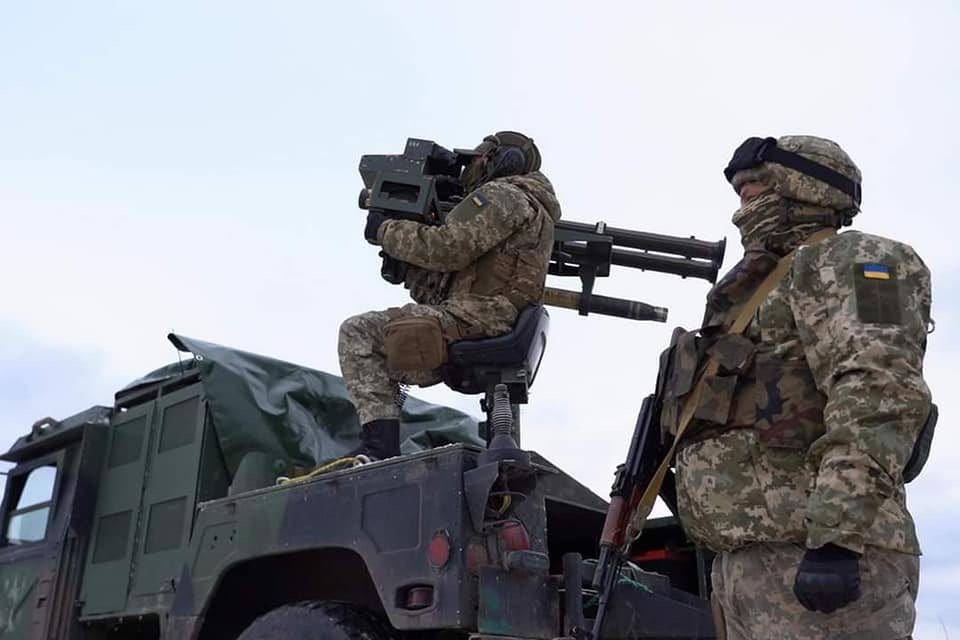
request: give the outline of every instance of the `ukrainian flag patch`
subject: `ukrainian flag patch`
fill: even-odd
[[[891,280],[891,270],[889,266],[876,263],[869,263],[864,265],[863,266],[863,276],[868,279],[879,280]]]
[[[854,288],[859,319],[864,323],[898,325],[902,323],[902,311],[903,303],[901,299],[895,264],[869,263],[859,263],[854,265]]]

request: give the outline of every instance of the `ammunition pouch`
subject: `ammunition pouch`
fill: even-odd
[[[447,361],[447,341],[439,318],[428,316],[405,317],[398,314],[385,325],[384,334],[384,347],[389,368],[404,371],[427,371],[436,369]]]
[[[660,420],[661,436],[663,443],[675,436],[680,414],[681,402],[693,388],[700,362],[697,333],[685,331],[679,327],[674,330],[674,335],[671,346],[660,355],[660,369],[658,373],[657,393],[661,403]]]
[[[731,420],[731,411],[737,398],[737,394],[746,375],[753,365],[756,347],[749,339],[737,334],[728,334],[718,337],[706,350],[706,354],[719,364],[717,373],[704,379],[704,389],[694,415],[696,420],[716,426],[734,426]]]
[[[692,424],[685,434],[691,441],[736,428],[752,428],[757,431],[759,442],[768,447],[804,450],[824,432],[823,414],[826,398],[818,391],[806,361],[800,359],[788,360],[765,353],[757,353],[755,344],[742,335],[732,333],[710,338],[710,330],[704,330],[708,337],[698,336],[697,332],[683,332],[661,357],[661,408],[660,425],[664,439],[675,436],[681,411],[710,358],[718,363],[717,372],[704,377]]]

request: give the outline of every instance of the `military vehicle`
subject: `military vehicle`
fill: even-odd
[[[706,597],[705,559],[670,518],[649,523],[640,541],[628,550],[636,565],[603,565],[601,594],[592,586],[607,503],[554,465],[518,445],[520,406],[526,402],[546,345],[548,313],[540,306],[524,310],[511,334],[451,344],[443,381],[457,392],[482,395],[486,422],[408,398],[403,406],[404,456],[350,468],[333,467],[358,443],[359,422],[339,378],[287,363],[171,334],[175,348],[194,357],[153,372],[118,392],[111,406],[96,406],[63,420],[41,419],[0,458],[11,463],[0,515],[0,639],[97,639],[386,640],[397,637],[501,639],[714,638]],[[548,288],[544,303],[590,313],[664,322],[665,308],[593,294],[595,278],[609,276],[611,264],[715,281],[724,244],[563,221],[556,228],[550,274],[580,278],[580,292]],[[432,208],[434,169],[435,143],[411,139],[402,156],[365,156],[360,168],[366,185],[360,205],[393,214]],[[393,283],[396,267],[385,264],[382,275]]]
[[[480,639],[586,637],[596,598],[589,585],[601,530],[607,503],[540,455],[493,446],[493,442],[518,431],[501,409],[512,419],[535,375],[546,334],[547,312],[537,307],[522,315],[515,333],[451,349],[451,360],[460,365],[459,386],[498,391],[488,406],[489,449],[481,426],[464,414],[408,399],[404,411],[404,456],[355,467],[306,474],[325,458],[340,456],[356,443],[357,421],[339,378],[287,363],[175,335],[170,339],[194,358],[158,370],[117,393],[111,406],[97,406],[62,420],[41,419],[1,457],[12,464],[0,510],[0,639],[233,639],[471,637]],[[706,558],[685,539],[673,519],[654,520],[632,553],[637,565],[622,573],[603,625],[602,638],[713,638],[703,579]]]

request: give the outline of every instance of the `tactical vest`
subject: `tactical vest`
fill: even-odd
[[[539,303],[542,298],[553,241],[554,227],[552,218],[540,202],[524,192],[526,203],[531,211],[529,218],[515,233],[482,256],[475,262],[454,275],[448,295],[469,294],[489,297],[500,296],[506,297],[517,310],[521,310],[532,304]],[[477,201],[469,195],[449,214],[451,218],[465,219],[479,215],[483,206],[503,206],[496,202]]]
[[[764,446],[804,450],[825,432],[823,416],[826,398],[817,388],[806,360],[799,353],[784,357],[775,353],[776,344],[764,342],[762,329],[758,327],[758,316],[763,313],[776,313],[769,296],[743,335],[730,333],[729,329],[750,296],[777,264],[777,255],[761,252],[751,252],[710,291],[703,327],[695,331],[677,330],[670,348],[662,355],[657,389],[662,402],[661,429],[665,441],[675,436],[680,412],[711,358],[719,364],[715,374],[704,377],[693,420],[682,437],[681,446],[712,437],[729,429],[750,428],[756,430],[758,439]],[[789,309],[780,309],[780,313],[789,313]]]

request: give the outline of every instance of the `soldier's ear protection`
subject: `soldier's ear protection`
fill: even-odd
[[[510,131],[502,131],[485,137],[482,143],[472,150],[455,149],[455,152],[469,159],[478,156],[489,155],[493,165],[503,165],[489,178],[510,175],[519,175],[539,170],[541,163],[541,155],[532,138],[518,132]],[[509,168],[511,172],[505,172]]]
[[[510,149],[514,149],[522,153],[523,157],[523,164],[519,173],[527,173],[538,170],[541,165],[541,158],[539,150],[534,143],[533,139],[521,133],[512,131],[501,131],[484,139],[494,141],[499,149],[506,151]],[[517,163],[517,156],[513,153],[514,159],[507,161]]]
[[[734,175],[739,171],[757,167],[766,162],[771,162],[797,171],[834,187],[850,196],[858,206],[861,201],[861,185],[828,167],[797,154],[777,147],[777,139],[770,137],[766,138],[752,137],[744,141],[735,151],[724,172],[727,181],[732,183]]]
[[[528,172],[525,168],[528,162],[524,153],[518,147],[501,147],[496,151],[492,157],[487,171],[488,179],[517,175],[521,175]]]

